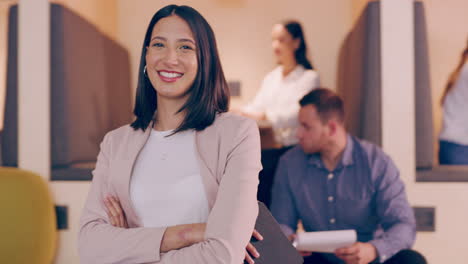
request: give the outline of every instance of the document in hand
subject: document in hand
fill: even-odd
[[[329,253],[333,253],[336,249],[349,246],[353,244],[357,241],[357,235],[355,230],[339,230],[337,231],[328,231],[310,232],[298,233],[296,238],[293,244],[297,250],[302,251],[318,252]]]
[[[297,251],[292,245],[292,244],[282,232],[277,222],[263,203],[259,202],[259,212],[256,223],[255,228],[263,237],[263,241],[259,241],[254,238],[251,239],[251,242],[260,254],[260,258],[254,259],[255,264],[303,264],[303,259]]]

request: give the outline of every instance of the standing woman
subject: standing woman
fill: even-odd
[[[457,67],[450,77],[445,90],[441,101],[443,108],[443,125],[441,133],[439,137],[439,160],[440,164],[453,165],[468,165],[468,78],[468,66],[467,62],[468,58],[468,42],[462,54],[461,59]]]
[[[260,175],[259,199],[269,206],[270,200],[270,190],[277,163],[281,155],[292,146],[298,143],[297,139],[295,135],[298,125],[299,100],[306,94],[313,89],[319,87],[319,78],[318,74],[314,69],[307,56],[307,47],[302,28],[299,22],[295,21],[286,21],[286,22],[274,25],[272,32],[272,46],[278,66],[265,77],[263,81],[260,89],[254,100],[247,105],[240,111],[242,115],[250,117],[258,121],[267,120],[271,124],[276,143],[282,147],[275,149],[270,149],[262,151],[262,160],[263,170]]]
[[[133,123],[110,132],[104,138],[93,175],[93,180],[80,222],[79,241],[79,252],[82,263],[223,263],[238,264],[243,261],[246,247],[251,237],[258,211],[256,195],[260,165],[260,143],[257,125],[250,119],[226,113],[228,106],[228,90],[220,62],[213,32],[206,20],[195,10],[186,6],[169,5],[158,11],[153,17],[147,29],[142,49],[134,114],[136,118]]]

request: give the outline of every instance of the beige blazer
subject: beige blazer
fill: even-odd
[[[163,254],[159,253],[161,241],[166,228],[145,228],[136,214],[129,195],[129,185],[133,167],[138,155],[150,135],[151,126],[144,132],[140,130],[136,131],[128,125],[109,132],[104,138],[93,175],[93,179],[86,203],[80,221],[80,229],[78,237],[78,247],[81,263],[122,263],[129,264],[144,263],[199,264],[221,263],[238,264],[243,262],[246,247],[252,234],[258,211],[257,198],[258,174],[261,169],[260,156],[260,140],[257,124],[252,120],[229,113],[217,115],[214,123],[203,131],[196,132],[195,141],[201,174],[208,200],[210,212],[205,233],[205,241],[178,250],[174,250]],[[109,221],[104,208],[103,199],[109,195],[117,196],[125,213],[130,228],[126,229],[112,226]]]

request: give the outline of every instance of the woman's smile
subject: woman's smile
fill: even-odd
[[[174,71],[160,70],[162,71],[158,71],[158,75],[162,81],[170,83],[175,82],[181,78],[184,74],[179,72]]]

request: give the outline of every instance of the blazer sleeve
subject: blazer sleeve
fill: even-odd
[[[93,173],[93,179],[83,211],[80,221],[80,228],[78,236],[78,250],[81,263],[97,263],[101,264],[108,263],[148,263],[160,260],[160,244],[166,228],[131,228],[127,229],[115,227],[110,224],[103,203],[103,198],[110,194],[107,182],[109,178],[109,157],[111,154],[111,133],[108,133],[101,144],[101,149],[97,159],[96,167]]]
[[[228,125],[225,130],[230,129],[237,131],[233,137],[223,176],[220,182],[216,200],[208,218],[204,241],[182,249],[170,251],[162,256],[159,263],[184,264],[188,263],[195,264],[237,264],[242,263],[245,255],[245,248],[251,238],[258,212],[257,198],[258,174],[261,169],[260,156],[260,140],[258,128],[253,120],[245,119],[242,123],[232,127]],[[228,137],[230,133],[222,135]]]

